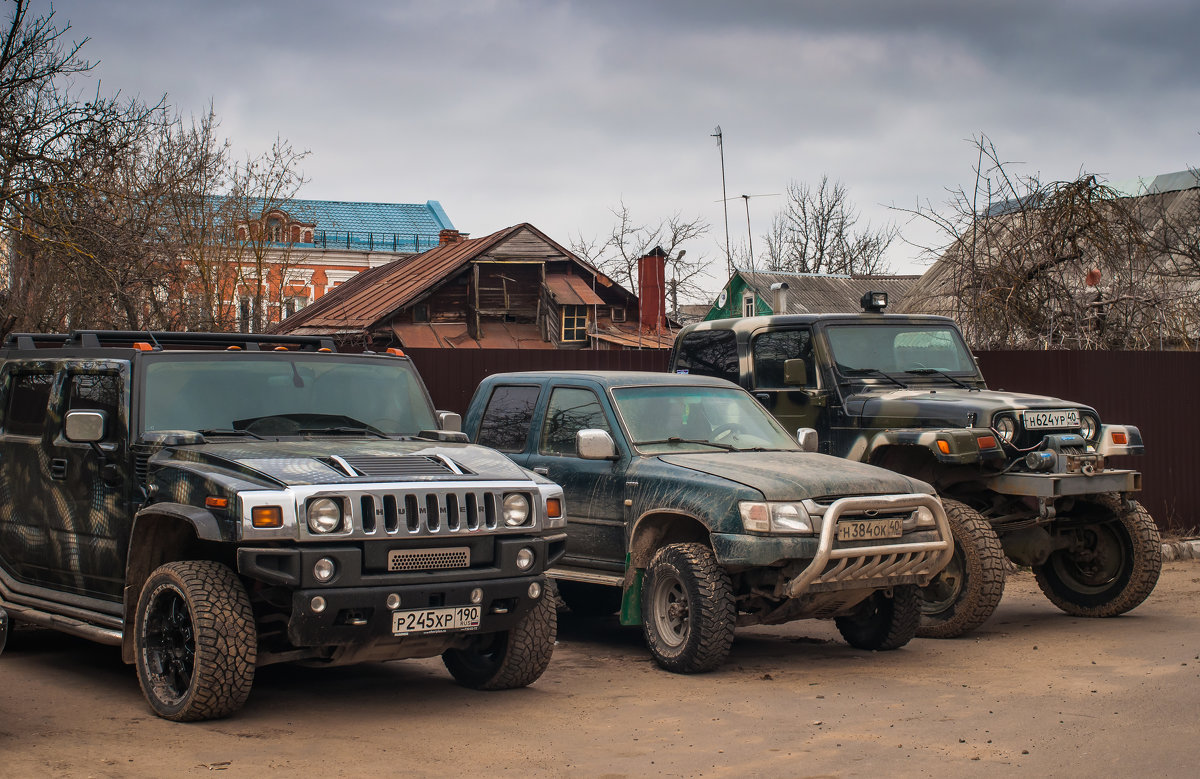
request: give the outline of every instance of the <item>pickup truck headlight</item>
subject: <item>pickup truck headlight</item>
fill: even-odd
[[[307,509],[307,521],[309,529],[314,533],[321,534],[328,534],[341,528],[342,522],[342,508],[340,502],[329,498],[318,498],[309,503]]]
[[[795,502],[771,502],[741,501],[739,505],[743,527],[746,531],[765,533],[814,533],[813,524],[810,516],[802,504]]]

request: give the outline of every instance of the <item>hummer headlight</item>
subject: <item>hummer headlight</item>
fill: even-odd
[[[342,507],[339,501],[329,498],[319,498],[309,502],[307,510],[307,521],[309,529],[314,533],[321,534],[327,534],[340,529],[342,522]]]
[[[1002,416],[995,419],[993,423],[993,428],[995,431],[1004,442],[1012,442],[1016,433],[1016,423],[1013,417],[1009,416]]]
[[[529,516],[529,501],[522,493],[510,493],[503,498],[503,516],[505,524],[510,527],[516,527],[524,524]]]

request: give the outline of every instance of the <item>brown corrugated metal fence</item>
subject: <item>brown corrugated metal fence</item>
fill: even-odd
[[[1106,422],[1138,425],[1144,437],[1147,455],[1113,464],[1138,469],[1144,473],[1142,500],[1162,527],[1188,531],[1200,524],[1200,430],[1193,401],[1200,383],[1200,352],[1114,352],[1012,351],[977,353],[990,388],[1054,396],[1094,406]],[[475,387],[483,377],[498,372],[522,370],[572,370],[576,369],[664,371],[668,362],[666,351],[470,350],[410,349],[409,353],[425,380],[437,408],[465,413]]]

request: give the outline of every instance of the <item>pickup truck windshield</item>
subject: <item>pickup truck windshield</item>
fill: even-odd
[[[915,324],[881,324],[832,325],[826,328],[826,334],[838,371],[844,375],[872,376],[872,371],[887,374],[932,371],[975,377],[978,373],[973,359],[955,328],[945,325]]]
[[[202,355],[161,355],[147,362],[143,388],[143,430],[238,431],[265,436],[310,433],[412,435],[438,426],[417,374],[409,362],[397,359],[348,359],[334,355],[267,354],[209,357]]]
[[[612,392],[616,406],[634,446],[646,453],[660,453],[688,451],[748,450],[797,450],[799,446],[770,415],[749,394],[734,388],[668,385],[618,388]]]

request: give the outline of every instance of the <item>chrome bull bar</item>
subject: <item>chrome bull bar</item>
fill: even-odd
[[[899,576],[931,577],[941,571],[953,557],[953,540],[945,511],[936,496],[922,493],[897,495],[852,497],[835,500],[823,514],[817,553],[810,564],[787,584],[785,590],[787,596],[793,598],[803,594],[812,584],[842,584],[856,582],[867,584],[874,580],[884,580]],[[853,512],[914,510],[922,506],[931,510],[941,540],[906,543],[900,541],[893,543],[840,548],[835,547],[838,520],[845,514]],[[838,561],[827,571],[830,561]]]

